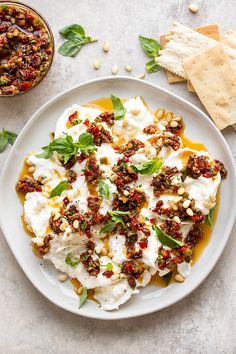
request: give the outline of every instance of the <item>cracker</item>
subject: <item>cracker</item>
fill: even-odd
[[[211,25],[207,25],[195,28],[194,29],[194,30],[218,41],[220,40],[219,26],[217,24],[213,24]],[[166,70],[167,78],[169,83],[176,83],[185,81],[185,79],[175,74],[168,70]],[[165,35],[161,35],[160,38],[160,43],[163,49],[167,44],[171,35],[172,34],[167,34]],[[194,92],[194,90],[192,87],[191,83],[187,82],[187,87],[190,92]]]
[[[217,45],[202,52],[184,61],[183,65],[184,69],[194,88],[199,98],[205,107],[211,117],[219,129],[221,130],[228,126],[236,123],[236,73],[235,66],[232,61],[224,51],[224,47],[220,44]]]
[[[227,31],[224,36],[221,40],[221,44],[222,43],[234,49],[236,49],[236,33],[230,30],[231,31]]]
[[[157,59],[158,64],[164,68],[169,70],[178,75],[184,78],[187,78],[183,66],[183,62],[190,57],[195,55],[203,51],[208,48],[214,47],[217,43],[217,41],[187,27],[175,22],[171,30],[173,34],[168,38],[170,39],[165,48],[160,51],[160,55]],[[224,46],[224,49],[227,55],[229,55],[236,63],[236,50],[231,48],[227,46]]]

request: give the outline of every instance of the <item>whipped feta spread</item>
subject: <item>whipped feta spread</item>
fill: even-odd
[[[97,108],[74,105],[66,109],[56,123],[54,139],[47,149],[48,156],[40,151],[28,155],[27,162],[33,169],[32,175],[26,176],[17,183],[17,190],[26,194],[24,205],[24,218],[34,235],[32,241],[40,256],[51,261],[57,269],[72,278],[76,278],[83,288],[94,289],[94,297],[100,304],[101,310],[114,310],[127,301],[149,283],[154,273],[162,277],[178,274],[183,280],[190,274],[192,257],[195,245],[203,235],[201,227],[216,204],[216,195],[224,170],[222,164],[214,160],[207,152],[194,150],[184,146],[181,139],[182,119],[169,112],[163,111],[163,117],[158,121],[155,115],[146,105],[139,96],[124,101],[123,105],[125,112],[123,118],[115,121],[113,112],[107,112]],[[57,143],[58,139],[63,146],[59,150],[52,145]]]

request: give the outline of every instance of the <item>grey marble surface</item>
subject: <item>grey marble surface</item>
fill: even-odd
[[[1,233],[0,244],[0,353],[103,353],[162,353],[208,353],[212,354],[223,353],[236,353],[236,263],[235,254],[236,244],[235,227],[225,250],[218,263],[208,278],[194,293],[175,305],[163,311],[139,318],[114,322],[107,322],[92,320],[76,316],[59,309],[50,303],[33,287],[19,267]],[[236,9],[236,2],[232,0],[220,0],[196,1],[200,9],[198,14],[194,15],[188,11],[188,1],[134,0],[32,0],[24,2],[35,7],[46,17],[52,26],[57,48],[61,41],[57,31],[65,25],[77,22],[84,26],[88,34],[99,38],[99,43],[85,46],[76,58],[65,58],[56,53],[52,68],[46,79],[36,88],[22,97],[0,99],[0,127],[20,132],[32,113],[51,97],[74,85],[96,77],[110,75],[111,65],[118,64],[120,68],[119,74],[126,74],[122,66],[127,63],[134,67],[133,76],[143,72],[147,58],[141,50],[137,38],[139,34],[155,37],[167,32],[172,20],[176,20],[193,27],[209,23],[219,23],[222,31],[229,29],[236,29],[235,17]],[[203,108],[195,96],[187,92],[184,84],[169,85],[163,72],[145,76],[147,80],[165,87]],[[236,133],[228,127],[223,133],[232,151],[236,156]],[[94,57],[102,57],[102,68],[98,71],[94,71],[92,64]],[[101,47],[104,40],[110,41],[111,49],[108,54],[103,53]],[[0,157],[0,168],[2,168],[10,147]]]

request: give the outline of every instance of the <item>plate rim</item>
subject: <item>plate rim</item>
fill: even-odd
[[[147,81],[143,81],[139,79],[122,75],[124,76],[109,76],[88,80],[73,86],[54,96],[47,101],[33,113],[19,134],[5,161],[0,177],[0,186],[1,186],[9,164],[15,151],[20,143],[24,134],[30,128],[40,115],[45,110],[62,97],[75,90],[84,86],[93,84],[99,82],[113,81],[120,80],[138,82],[156,89],[169,96],[177,100],[182,104],[187,106],[199,114],[200,119],[206,120],[217,136],[227,153],[228,157],[233,169],[232,171],[234,183],[236,180],[236,168],[233,156],[229,147],[224,137],[209,117],[199,108],[184,98],[160,86]],[[109,317],[109,312],[101,311],[101,315],[92,314],[88,314],[68,308],[46,294],[41,289],[34,280],[24,263],[20,260],[13,250],[12,243],[7,234],[7,231],[4,225],[4,222],[1,216],[1,203],[0,206],[0,227],[7,243],[16,260],[30,282],[45,298],[55,305],[64,310],[84,317],[102,320],[115,320],[133,318],[153,313],[164,309],[173,305],[186,297],[194,291],[207,277],[214,268],[222,253],[229,239],[234,223],[236,215],[236,198],[232,205],[232,211],[231,216],[227,224],[228,229],[227,236],[222,242],[220,247],[215,252],[202,276],[198,279],[190,289],[187,289],[184,295],[181,294],[167,304],[158,307],[158,305],[149,310],[140,309],[137,314],[125,314],[119,315],[119,309],[116,313],[116,317]]]

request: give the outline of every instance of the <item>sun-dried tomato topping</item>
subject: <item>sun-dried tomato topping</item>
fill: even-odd
[[[175,135],[170,135],[169,133],[165,133],[165,132],[157,136],[151,137],[149,140],[151,144],[157,151],[158,154],[161,150],[163,146],[169,147],[170,146],[175,151],[179,149],[181,144],[181,141],[179,137]]]
[[[117,153],[124,154],[124,156],[129,157],[135,154],[140,148],[144,148],[145,146],[145,145],[142,141],[135,139],[130,139],[125,145],[117,146],[117,144],[114,148],[114,149]]]
[[[95,118],[95,121],[98,122],[103,122],[107,123],[108,126],[112,126],[114,123],[114,113],[110,112],[102,112],[99,116]]]
[[[171,132],[171,133],[176,135],[180,135],[181,131],[183,127],[183,125],[182,121],[177,121],[179,122],[175,122],[179,124],[175,127],[171,126],[171,122],[170,121],[166,128],[166,130]]]
[[[95,213],[97,213],[100,207],[101,203],[101,201],[99,197],[95,196],[90,196],[87,198],[88,206],[91,210],[92,211]]]
[[[46,235],[43,241],[43,245],[41,246],[37,246],[37,244],[33,243],[32,244],[33,249],[35,253],[37,256],[42,257],[47,253],[49,252],[50,246],[50,242],[52,238],[50,234]]]
[[[76,122],[78,117],[78,111],[76,111],[70,115],[68,119],[68,120],[72,126],[73,125],[77,123]]]
[[[132,261],[124,261],[122,264],[121,268],[123,273],[128,275],[134,278],[134,279],[138,279],[141,276],[145,269],[143,265],[139,263],[135,263],[135,262],[131,260]]]
[[[143,249],[147,248],[148,246],[148,241],[146,240],[140,240],[138,243],[140,248]]]
[[[181,225],[171,220],[166,220],[165,222],[160,225],[161,230],[168,235],[178,239],[182,237],[181,236],[180,229]]]
[[[193,225],[193,227],[188,234],[185,240],[186,243],[190,245],[194,245],[200,240],[203,238],[203,232],[201,228],[197,225]]]
[[[101,146],[102,143],[110,143],[114,140],[113,139],[109,131],[105,129],[102,125],[99,125],[93,122],[94,123],[89,123],[87,130],[87,132],[93,135],[93,140],[95,145],[100,146]]]
[[[151,186],[153,186],[153,191],[155,196],[158,197],[162,194],[168,192],[173,191],[171,192],[176,193],[178,189],[177,185],[172,185],[172,178],[175,174],[179,173],[178,169],[175,167],[171,168],[167,166],[162,168],[162,172],[157,175],[158,176],[153,177],[153,179],[151,183]]]
[[[115,175],[115,180],[112,180],[112,182],[116,184],[118,191],[122,190],[125,185],[137,180],[138,178],[138,174],[130,167],[128,165],[126,161],[126,159],[119,159],[117,165],[115,165],[112,169]]]
[[[37,191],[35,192],[41,192],[42,190],[42,185],[40,180],[35,180],[34,178],[25,176],[16,183],[16,189],[18,192],[25,193]]]
[[[217,160],[213,162],[209,160],[208,156],[203,156],[191,155],[188,160],[188,162],[185,171],[185,176],[188,176],[192,178],[196,179],[201,176],[205,177],[206,178],[211,178],[215,176],[220,172],[223,177],[221,178],[226,178],[227,174],[227,172],[224,166],[221,162]]]
[[[141,209],[143,205],[146,201],[146,198],[145,193],[137,191],[135,189],[130,192],[129,196],[125,197],[122,196],[117,194],[114,198],[112,204],[114,209],[116,210],[129,211],[132,213],[136,214]]]
[[[70,183],[74,183],[75,182],[77,178],[77,174],[76,172],[72,170],[68,170],[66,173],[66,177]]]
[[[84,171],[84,175],[88,183],[90,183],[93,185],[97,185],[100,175],[100,171],[99,166],[95,157],[91,157],[87,160]]]
[[[73,156],[67,161],[68,162],[64,164],[63,160],[61,160],[62,164],[66,170],[70,170],[75,164],[77,160],[76,156],[75,155]]]
[[[111,270],[107,270],[103,272],[103,275],[107,277],[107,278],[111,278],[111,276],[115,273]]]
[[[149,124],[151,125],[146,126],[143,130],[144,133],[149,134],[155,134],[158,130],[158,129],[157,125],[153,124]]]
[[[81,262],[84,266],[86,270],[89,274],[91,276],[97,276],[100,270],[100,266],[98,260],[93,259],[92,252],[91,250],[85,252],[80,255],[80,260]]]

